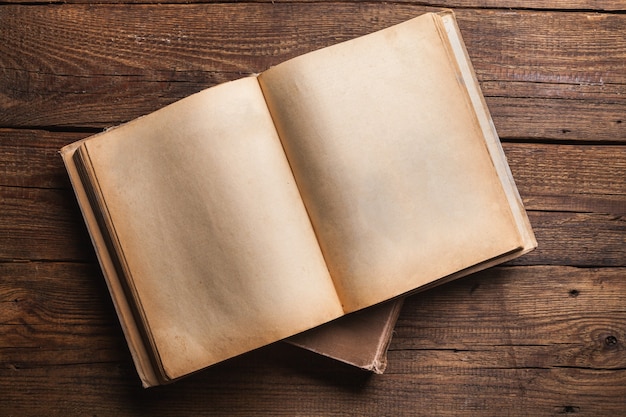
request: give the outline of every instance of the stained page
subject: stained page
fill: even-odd
[[[329,268],[346,311],[353,311],[404,293],[461,270],[521,248],[522,242],[499,177],[496,172],[471,103],[437,15],[425,15],[388,29],[296,58],[268,70],[259,77],[261,85]]]
[[[206,90],[149,115],[89,140],[79,150],[92,171],[117,253],[137,306],[138,314],[166,377],[172,379],[320,324],[343,314],[327,269],[256,79],[248,78]]]

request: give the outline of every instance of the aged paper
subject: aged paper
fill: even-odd
[[[79,150],[89,162],[100,190],[106,190],[106,216],[112,228],[117,254],[123,254],[122,263],[141,317],[165,375],[171,379],[326,322],[343,314],[331,280],[256,79],[248,78],[206,90],[152,114],[87,141]]]
[[[427,15],[385,30],[292,59],[263,73],[260,82],[325,257],[346,311],[353,311],[395,296],[474,265],[520,248],[522,241],[500,180],[497,175],[461,77],[444,43],[434,15]]]

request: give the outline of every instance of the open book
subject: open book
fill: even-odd
[[[213,364],[371,306],[519,256],[537,245],[469,62],[452,13],[428,14],[375,33],[303,55],[271,68],[261,74],[209,88],[141,118],[63,148],[63,156],[144,386],[168,382]]]

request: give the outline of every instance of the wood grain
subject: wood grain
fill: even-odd
[[[11,187],[0,187],[0,240],[0,261],[48,260],[63,261],[93,260],[93,250],[85,227],[81,220],[80,211],[71,190],[63,190]]]
[[[0,416],[266,415],[347,416],[358,415],[509,416],[615,416],[626,415],[626,134],[623,121],[626,114],[626,15],[623,1],[464,0],[375,2],[343,1],[239,1],[227,2],[106,0],[95,5],[79,0],[57,3],[9,0],[0,5],[0,185]],[[539,241],[539,249],[513,262],[408,298],[392,341],[386,374],[373,376],[285,344],[274,344],[234,359],[169,386],[142,390],[57,150],[63,145],[149,112],[206,87],[263,70],[285,59],[384,27],[438,7],[456,7],[458,21],[515,178]]]
[[[437,2],[416,0],[400,0],[396,2],[427,6],[453,8],[481,8],[504,9],[525,9],[547,10],[551,11],[560,10],[614,11],[621,11],[624,7],[623,3],[619,0],[527,0],[522,3],[517,0],[441,0]],[[193,3],[224,3],[220,0],[170,0],[163,2],[156,0],[103,0],[98,3],[113,4],[122,4],[164,3],[173,4],[182,3],[186,4]],[[51,0],[47,1],[41,0],[4,0],[10,4],[17,4],[24,3],[29,4],[38,3],[49,4],[53,3],[74,4],[89,3],[89,0]],[[258,0],[262,2],[281,3],[319,2],[319,0]],[[245,3],[247,0],[230,0],[229,3]],[[337,0],[324,0],[328,2]]]
[[[148,5],[75,5],[28,7],[4,6],[0,21],[0,36],[6,40],[0,47],[0,125],[14,127],[70,126],[75,127],[107,127],[143,115],[203,88],[264,70],[291,57],[394,24],[432,9],[408,4],[362,3],[236,3],[232,4]],[[604,14],[460,9],[457,13],[460,27],[498,128],[502,137],[565,140],[625,141],[626,129],[621,127],[626,109],[623,92],[626,88],[626,73],[622,70],[626,55],[626,15]],[[104,20],[108,21],[105,27],[98,26]]]
[[[9,290],[6,285],[0,286],[0,303],[17,305],[31,313],[1,318],[8,321],[0,327],[8,337],[2,339],[3,365],[0,369],[0,403],[25,412],[32,410],[30,398],[11,389],[10,381],[21,380],[32,395],[41,390],[47,403],[56,404],[58,412],[72,410],[78,414],[99,409],[98,415],[173,415],[180,412],[213,415],[245,415],[261,413],[275,415],[349,415],[357,414],[380,415],[392,409],[401,414],[431,404],[429,415],[475,415],[481,411],[492,412],[509,406],[528,411],[530,401],[539,415],[550,415],[565,407],[578,407],[583,415],[602,415],[605,411],[621,412],[621,403],[613,401],[626,395],[626,327],[626,316],[620,295],[626,291],[625,268],[602,268],[598,270],[561,267],[532,267],[496,268],[414,296],[407,301],[390,349],[390,364],[385,376],[372,376],[292,347],[273,345],[225,363],[170,386],[142,392],[134,379],[134,372],[119,329],[111,323],[116,321],[101,282],[90,278],[98,268],[77,264],[0,264],[1,272],[24,278],[19,290]],[[543,290],[541,299],[535,293],[539,281]],[[80,391],[69,392],[63,387],[80,386]],[[286,400],[295,394],[300,401]],[[52,375],[55,384],[47,384]]]

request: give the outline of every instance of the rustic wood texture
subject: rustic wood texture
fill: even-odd
[[[208,86],[264,70],[288,58],[400,22],[432,8],[402,4],[372,3],[324,3],[320,4],[278,3],[237,3],[233,4],[151,5],[42,5],[38,7],[4,6],[0,21],[4,65],[0,79],[0,125],[14,127],[106,127],[140,116]],[[626,36],[626,15],[579,12],[546,12],[479,9],[459,9],[456,14],[501,137],[596,141],[626,141],[626,129],[621,127],[626,109],[623,98],[626,93]]]
[[[344,1],[191,2],[107,1],[92,5],[80,0],[55,3],[11,0],[0,5],[0,175],[0,415],[172,416],[177,415],[316,415],[543,416],[553,415],[626,416],[626,95],[626,6],[623,1],[558,1],[474,0],[374,2]],[[263,70],[285,59],[384,27],[438,7],[454,7],[464,38],[539,241],[539,249],[513,262],[408,298],[390,349],[387,373],[373,376],[281,343],[236,358],[169,386],[142,390],[58,153],[60,146],[156,109],[203,88]]]

